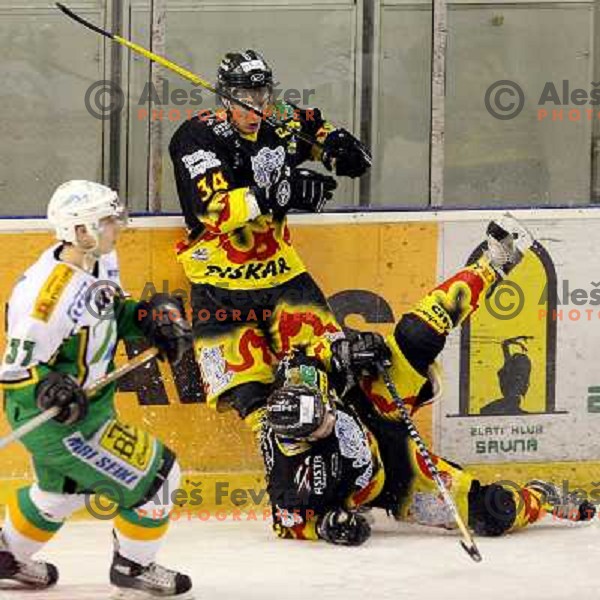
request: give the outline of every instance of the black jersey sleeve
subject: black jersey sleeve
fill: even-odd
[[[254,197],[248,193],[248,187],[235,187],[234,178],[230,163],[232,158],[221,141],[212,130],[214,123],[198,118],[185,122],[176,132],[170,142],[169,150],[173,165],[178,195],[187,226],[192,237],[197,237],[205,231],[217,234],[226,233],[242,226],[248,221],[260,216],[260,211]]]
[[[335,443],[281,442],[268,427],[263,438],[263,453],[267,467],[267,488],[273,512],[273,527],[278,536],[300,539],[318,539],[317,526],[319,518],[329,510],[341,505],[342,489],[339,484],[338,477],[341,467]]]
[[[341,507],[351,509],[369,501],[382,488],[384,475],[377,448],[370,443],[370,434],[355,416],[343,410],[338,410],[335,430],[329,437],[315,442],[284,442],[278,439],[267,425],[263,436],[261,446],[267,469],[267,489],[272,505],[274,529],[278,536],[299,539],[318,539],[317,524],[327,512]]]

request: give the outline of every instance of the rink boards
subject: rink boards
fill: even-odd
[[[591,485],[600,478],[600,448],[597,433],[600,429],[600,369],[595,367],[600,344],[600,256],[594,248],[600,210],[563,210],[513,211],[527,224],[539,241],[507,285],[501,286],[486,300],[466,328],[449,338],[443,358],[446,384],[443,400],[419,414],[418,427],[434,444],[436,450],[477,470],[483,477],[522,480],[535,475],[569,482],[569,486]],[[500,213],[489,211],[451,211],[440,213],[369,213],[293,217],[292,237],[313,276],[319,281],[340,320],[348,327],[390,333],[399,316],[440,280],[476,257],[488,219]],[[187,474],[187,485],[195,487],[203,482],[205,502],[230,507],[233,488],[254,489],[254,502],[263,502],[260,462],[249,433],[231,413],[217,414],[207,409],[192,358],[175,371],[161,363],[151,365],[122,383],[116,399],[123,420],[141,423],[176,451]],[[174,245],[182,236],[181,221],[176,217],[137,218],[124,234],[119,249],[124,288],[136,298],[154,291],[188,290],[185,279],[175,260]],[[5,285],[0,291],[2,312],[13,282],[52,240],[41,220],[0,220],[0,274]],[[7,479],[5,490],[31,475],[28,458],[21,446],[15,445],[1,454],[0,477]],[[133,348],[119,348],[119,361],[123,361]],[[1,421],[0,436],[7,432],[6,422]]]

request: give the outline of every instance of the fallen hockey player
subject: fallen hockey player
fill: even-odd
[[[322,539],[335,544],[360,545],[370,537],[370,525],[363,513],[365,508],[382,508],[399,520],[449,528],[456,526],[453,516],[443,499],[382,378],[381,365],[385,364],[401,398],[413,413],[434,397],[437,378],[435,360],[444,347],[447,335],[477,309],[480,300],[521,261],[529,234],[512,219],[504,219],[487,226],[487,249],[481,257],[427,294],[413,310],[402,316],[388,340],[375,333],[361,333],[333,342],[330,368],[306,353],[296,351],[280,363],[274,388],[268,399],[262,434],[261,447],[268,475],[268,489],[273,509],[274,529],[280,537],[311,540]],[[537,479],[518,489],[494,483],[484,485],[454,462],[431,455],[463,519],[476,535],[497,536],[536,522],[560,500],[556,486]],[[563,507],[558,515],[591,519],[596,511],[592,503],[579,501],[573,506]]]

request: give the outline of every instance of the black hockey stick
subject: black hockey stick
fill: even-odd
[[[420,454],[424,461],[434,481],[438,487],[445,503],[452,513],[452,515],[462,535],[461,545],[471,558],[476,562],[482,562],[482,557],[476,544],[471,534],[460,515],[457,507],[453,499],[445,485],[437,467],[433,461],[425,443],[417,430],[407,409],[405,403],[399,395],[395,385],[385,365],[379,365],[379,370],[383,377],[386,386],[394,402],[400,411],[403,420],[407,427],[410,436],[416,444]]]
[[[323,144],[311,136],[295,129],[287,122],[276,119],[273,115],[267,114],[236,98],[224,91],[218,90],[206,80],[166,58],[152,52],[137,44],[101,28],[78,15],[62,3],[57,2],[56,6],[66,15],[83,26],[109,39],[122,45],[156,63],[178,74],[195,85],[198,85],[216,95],[240,106],[245,109],[254,113],[273,127],[283,127],[300,139],[312,145],[322,149]],[[361,150],[368,164],[372,164],[372,158],[369,152],[361,146]]]

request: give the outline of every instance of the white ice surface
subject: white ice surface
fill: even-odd
[[[458,537],[452,533],[396,523],[378,515],[371,540],[359,548],[334,547],[328,544],[279,540],[273,536],[266,522],[197,521],[173,523],[159,557],[164,566],[176,567],[193,577],[196,598],[208,600],[316,600],[324,599],[509,600],[588,600],[600,598],[600,524],[597,519],[585,524],[553,521],[551,517],[527,530],[502,538],[477,540],[485,560],[479,564],[474,563],[459,546]],[[51,590],[42,592],[9,590],[0,581],[0,600],[96,600],[109,598],[112,592],[108,577],[111,549],[110,523],[80,521],[67,524],[44,551],[44,556],[58,566],[61,576],[59,584]]]

